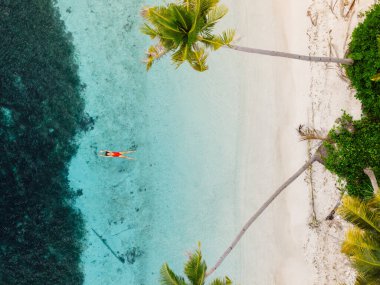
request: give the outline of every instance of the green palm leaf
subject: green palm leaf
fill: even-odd
[[[372,281],[376,281],[379,282],[380,280],[380,259],[365,255],[356,255],[349,258],[352,262],[355,268],[359,273],[360,279],[367,282],[363,284],[368,284]]]
[[[220,37],[214,36],[209,36],[211,37],[205,36],[207,37],[200,37],[199,40],[207,47],[213,50],[216,50],[223,46],[223,42]]]
[[[224,31],[221,36],[221,38],[223,42],[223,44],[229,46],[233,40],[235,36],[235,30],[231,29]]]
[[[228,9],[227,7],[223,5],[219,5],[219,6],[214,7],[211,9],[209,11],[207,15],[207,23],[204,28],[208,28],[212,27],[222,18],[228,13]]]
[[[175,274],[169,267],[167,263],[165,263],[162,267],[160,271],[161,278],[160,280],[160,284],[163,285],[186,285],[186,283],[183,277],[180,277]]]
[[[376,194],[372,199],[367,202],[368,207],[372,209],[371,210],[378,214],[380,214],[380,193],[378,194]]]
[[[151,37],[151,39],[153,39],[159,35],[157,31],[150,27],[148,24],[144,23],[144,24],[140,29],[141,32]]]
[[[358,253],[361,253],[365,251],[372,252],[376,252],[376,254],[380,254],[380,239],[377,234],[372,234],[374,233],[364,231],[358,228],[352,228],[347,232],[346,237],[342,245],[342,252],[348,255],[354,255]]]
[[[207,55],[204,48],[196,47],[195,46],[194,50],[190,50],[187,59],[191,66],[196,70],[202,72],[208,69],[208,67],[206,63],[207,57]]]
[[[223,46],[229,46],[230,44],[233,40],[235,35],[235,31],[233,30],[226,30],[228,31],[224,31],[221,35],[208,37],[209,36],[204,37],[200,37],[199,41],[200,40],[203,43],[208,47],[214,50],[216,50]]]
[[[184,268],[184,272],[190,282],[189,285],[204,285],[206,277],[207,265],[203,259],[199,243],[198,249],[194,253],[190,255],[189,260],[185,264]],[[177,276],[169,267],[166,262],[162,267],[160,271],[160,285],[188,285],[183,277]],[[208,284],[213,285],[231,285],[232,281],[227,277],[223,279],[216,279]]]
[[[144,61],[146,63],[146,67],[148,71],[151,67],[154,61],[155,61],[159,59],[167,53],[167,50],[162,45],[158,44],[155,46],[151,46],[148,50],[146,58]]]
[[[192,14],[187,12],[185,8],[177,5],[173,5],[173,3],[170,7],[173,14],[172,16],[177,20],[180,26],[180,31],[181,29],[185,32],[187,31],[191,28],[192,20]]]
[[[232,281],[227,277],[223,278],[225,279],[215,279],[212,283],[211,281],[210,285],[231,285],[232,283]]]
[[[346,220],[351,223],[363,230],[374,231],[380,234],[379,218],[379,214],[370,210],[370,208],[363,202],[356,198],[347,196],[342,199],[343,203],[341,207],[340,207],[338,211],[341,216]]]
[[[189,49],[188,45],[184,44],[174,53],[173,53],[172,57],[172,61],[176,64],[177,68],[185,61],[187,60]]]
[[[184,272],[188,278],[192,283],[192,285],[202,285],[204,284],[205,276],[207,268],[206,264],[202,259],[202,255],[200,250],[199,249],[195,251],[195,253],[191,255],[189,259],[186,263],[185,265]]]
[[[205,17],[211,9],[216,7],[219,2],[219,0],[201,0],[199,4],[200,6],[199,11],[200,17]]]
[[[343,204],[338,210],[342,217],[357,226],[347,232],[345,240],[342,245],[342,252],[346,254],[350,259],[354,267],[357,271],[357,277],[355,285],[372,284],[380,284],[380,235],[378,230],[380,222],[379,209],[380,194],[376,194],[373,199],[366,201],[361,201],[357,198],[353,198],[347,196],[343,198]]]

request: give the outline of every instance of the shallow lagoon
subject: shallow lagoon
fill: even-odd
[[[239,78],[236,72],[239,59],[223,51],[210,59],[211,72],[196,74],[185,65],[177,70],[167,60],[163,60],[147,74],[142,60],[149,41],[139,33],[140,18],[138,13],[143,5],[140,1],[57,1],[68,31],[72,32],[79,66],[79,74],[86,87],[84,94],[87,112],[96,120],[93,130],[78,138],[79,148],[78,154],[71,162],[69,179],[73,188],[83,190],[83,195],[76,200],[86,220],[87,240],[83,258],[83,269],[85,273],[85,284],[157,284],[159,269],[165,260],[176,270],[180,272],[188,251],[195,249],[198,241],[202,241],[205,257],[210,266],[222,252],[237,231],[235,220],[239,214],[236,204],[236,157],[239,126]],[[101,158],[96,153],[102,149],[120,150],[136,149],[136,161]],[[220,270],[219,275],[228,274],[233,278],[237,272],[239,256],[237,250]],[[117,260],[93,232],[92,228],[98,232],[116,252],[127,260],[124,264]]]

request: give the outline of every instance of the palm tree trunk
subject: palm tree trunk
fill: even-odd
[[[372,169],[370,168],[366,168],[365,167],[364,172],[369,178],[371,182],[371,184],[374,190],[374,191],[375,196],[378,192],[379,190],[379,188],[376,177]]]
[[[289,53],[274,51],[265,50],[247,47],[238,46],[234,45],[230,45],[229,48],[240,51],[249,53],[253,53],[267,55],[272,56],[289,58],[301,60],[305,61],[322,62],[332,62],[342,64],[351,65],[353,64],[353,60],[348,58],[342,58],[326,57],[308,56]]]
[[[282,191],[294,181],[312,164],[317,161],[323,163],[324,150],[321,146],[312,157],[292,176],[275,191],[270,197],[257,211],[246,223],[231,244],[223,254],[218,260],[216,264],[206,273],[206,277],[207,276],[211,275],[220,265],[240,240],[247,230],[252,224],[264,211],[275,199]]]

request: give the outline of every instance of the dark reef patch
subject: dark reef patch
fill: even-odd
[[[16,285],[66,284],[74,285],[83,283],[83,276],[80,266],[80,258],[84,233],[83,219],[80,212],[72,207],[75,197],[79,195],[68,186],[68,164],[78,148],[73,138],[79,131],[90,129],[94,121],[84,113],[84,102],[80,95],[83,88],[77,74],[78,68],[75,63],[74,52],[71,35],[65,31],[65,26],[52,0],[0,0],[0,177],[0,284]]]

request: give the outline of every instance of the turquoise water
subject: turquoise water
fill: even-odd
[[[240,119],[239,78],[239,56],[227,51],[221,51],[211,56],[209,62],[210,70],[200,75],[185,65],[176,70],[170,63],[168,58],[164,58],[147,73],[142,62],[144,51],[149,45],[148,39],[139,33],[141,2],[129,0],[105,1],[88,1],[60,0],[58,5],[68,31],[72,33],[79,67],[79,75],[86,88],[83,94],[85,101],[85,109],[95,120],[94,129],[78,137],[79,149],[70,166],[69,177],[71,187],[82,191],[83,195],[77,199],[76,205],[83,213],[86,225],[86,245],[82,258],[85,277],[84,284],[158,284],[159,270],[163,262],[168,262],[176,272],[180,273],[188,251],[194,250],[200,240],[206,260],[211,267],[233,238],[240,224],[237,203],[236,158]],[[223,276],[227,274],[236,280],[239,276],[239,252],[237,249],[215,275]],[[97,157],[97,152],[103,149],[118,151],[136,148],[135,161]],[[125,263],[120,262],[106,247],[92,229],[98,233]]]

